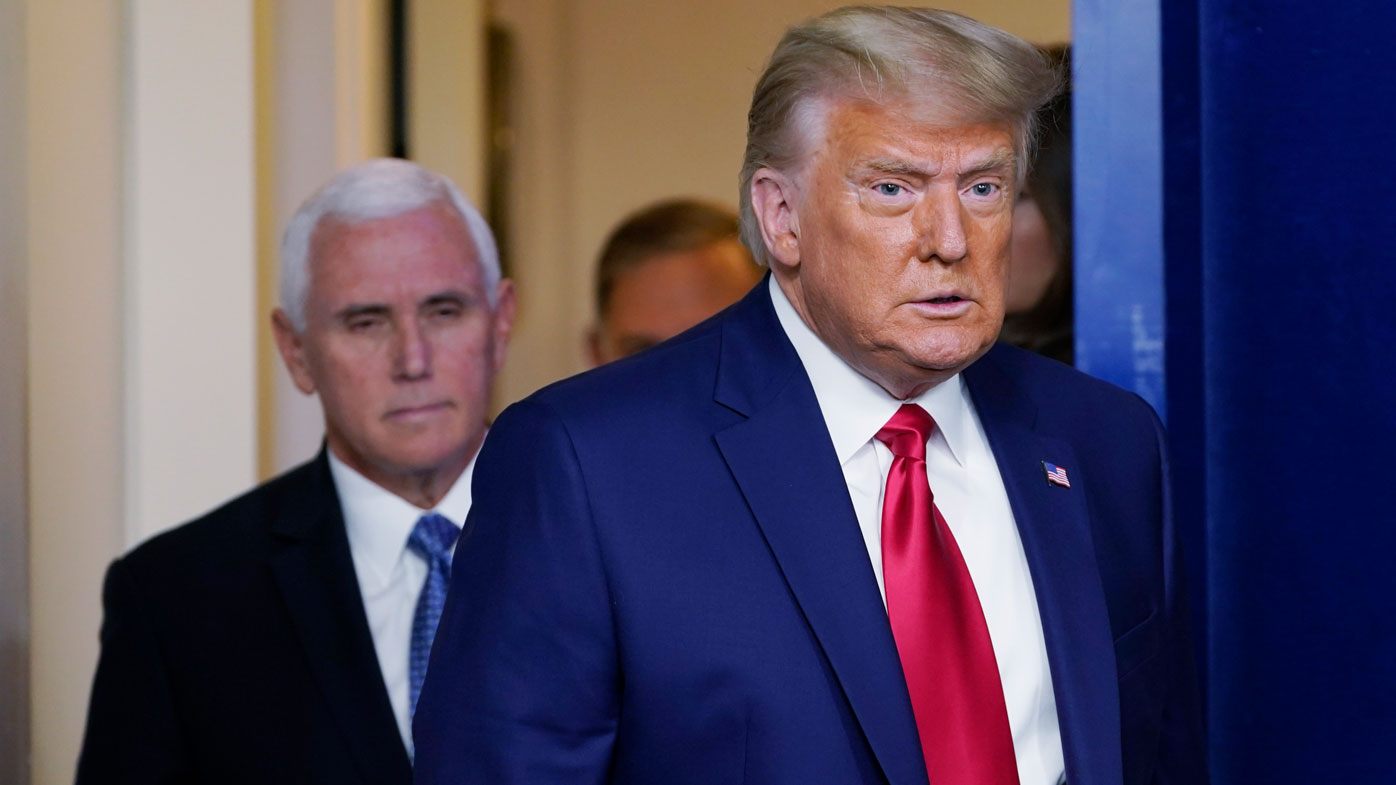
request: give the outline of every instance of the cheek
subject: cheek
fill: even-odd
[[[876,329],[878,323],[894,312],[901,299],[900,294],[917,286],[906,279],[919,277],[918,262],[914,262],[916,239],[900,225],[878,225],[874,223],[826,255],[821,284],[826,310],[835,315],[851,333],[860,334]]]
[[[338,384],[321,386],[318,392],[327,427],[361,449],[365,439],[372,439],[371,434],[377,432],[381,411],[374,396],[362,385],[341,379]]]
[[[317,388],[341,391],[341,397],[352,397],[356,388],[361,387],[372,379],[374,369],[380,364],[381,353],[376,347],[345,342],[332,342],[320,349],[312,359],[309,368],[317,383]]]
[[[1002,209],[975,222],[981,241],[988,247],[994,249],[1001,255],[1006,255],[1018,226],[1018,211],[1013,210],[1012,205],[1005,205]]]
[[[977,257],[980,273],[987,281],[1000,285],[1006,282],[1016,245],[1014,224],[1010,216],[1004,215],[1002,219],[981,224],[977,239]]]
[[[488,325],[483,323],[443,336],[439,346],[436,362],[438,372],[450,377],[450,385],[470,397],[478,397],[481,390],[487,391],[492,376],[494,352],[493,335]]]
[[[340,422],[377,419],[379,407],[385,404],[388,393],[383,387],[392,379],[387,367],[385,351],[375,345],[344,341],[324,341],[307,355],[307,368],[315,383],[317,392],[327,414]]]

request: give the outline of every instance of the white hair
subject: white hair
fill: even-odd
[[[494,307],[501,274],[498,252],[491,230],[479,212],[449,179],[404,159],[380,158],[365,161],[342,170],[303,203],[288,223],[281,242],[280,296],[282,308],[297,331],[304,330],[306,325],[306,307],[310,284],[309,255],[313,234],[322,221],[329,218],[351,225],[373,220],[398,216],[435,203],[448,203],[460,214],[476,249],[490,306]]]

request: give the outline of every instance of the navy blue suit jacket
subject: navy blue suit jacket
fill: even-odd
[[[487,438],[474,479],[474,500],[415,723],[418,784],[586,783],[884,783],[926,785],[927,774],[895,645],[838,461],[807,376],[762,285],[727,312],[651,352],[553,385],[504,411]],[[1206,782],[1192,665],[1167,493],[1167,465],[1159,421],[1141,399],[1057,363],[999,345],[963,374],[998,463],[1025,548],[1040,608],[1063,738],[1068,782],[1078,785]],[[1068,468],[1070,489],[1047,484],[1042,461]]]

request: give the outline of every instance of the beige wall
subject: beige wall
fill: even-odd
[[[21,785],[28,781],[29,723],[29,607],[27,523],[27,429],[25,421],[27,399],[26,290],[26,165],[25,146],[26,84],[24,10],[20,0],[0,0],[0,368],[5,369],[0,375],[0,782]]]
[[[252,211],[251,3],[232,1],[206,6],[158,0],[100,3],[77,0],[36,0],[26,4],[28,171],[24,190],[27,217],[28,367],[32,755],[34,783],[71,782],[97,650],[101,579],[110,560],[142,538],[207,509],[252,482],[255,444]]]
[[[123,548],[125,525],[123,387],[122,169],[122,14],[119,4],[52,0],[27,3],[28,124],[29,451],[33,773],[36,784],[70,782],[97,646],[101,579],[108,561]]]
[[[483,2],[462,2],[458,0],[413,0],[409,5],[408,79],[409,83],[408,109],[409,155],[418,162],[451,178],[472,201],[481,205],[484,194],[485,127],[482,118],[485,96],[485,33],[486,15]]]
[[[515,34],[518,52],[514,100],[517,114],[516,156],[512,195],[514,266],[520,289],[521,313],[514,344],[498,398],[505,403],[545,383],[583,368],[581,335],[593,315],[590,299],[593,259],[607,230],[625,213],[652,199],[679,193],[700,195],[734,204],[750,91],[772,47],[788,24],[842,4],[815,0],[680,0],[495,0],[495,16]],[[961,0],[938,3],[1042,43],[1069,39],[1069,0]]]

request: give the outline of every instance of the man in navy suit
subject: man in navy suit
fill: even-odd
[[[272,316],[278,347],[298,388],[320,394],[327,442],[319,456],[193,522],[154,538],[113,563],[106,578],[101,652],[77,777],[80,785],[108,783],[411,783],[410,715],[430,644],[454,541],[470,503],[470,480],[474,459],[485,435],[489,387],[503,361],[514,309],[513,285],[501,278],[494,242],[482,218],[447,179],[406,161],[379,159],[345,169],[303,205],[288,226],[282,245],[282,306]]]
[[[482,452],[475,497],[415,723],[418,782],[437,783],[867,783],[977,785],[1204,783],[1206,778],[1177,550],[1168,502],[1168,463],[1158,419],[1142,400],[1064,366],[994,342],[1002,321],[1014,195],[1023,175],[1034,110],[1055,92],[1060,78],[1027,42],[955,14],[930,10],[853,8],[836,11],[788,31],[753,93],[742,195],[744,239],[771,274],[730,310],[657,348],[542,390],[501,415]]]

